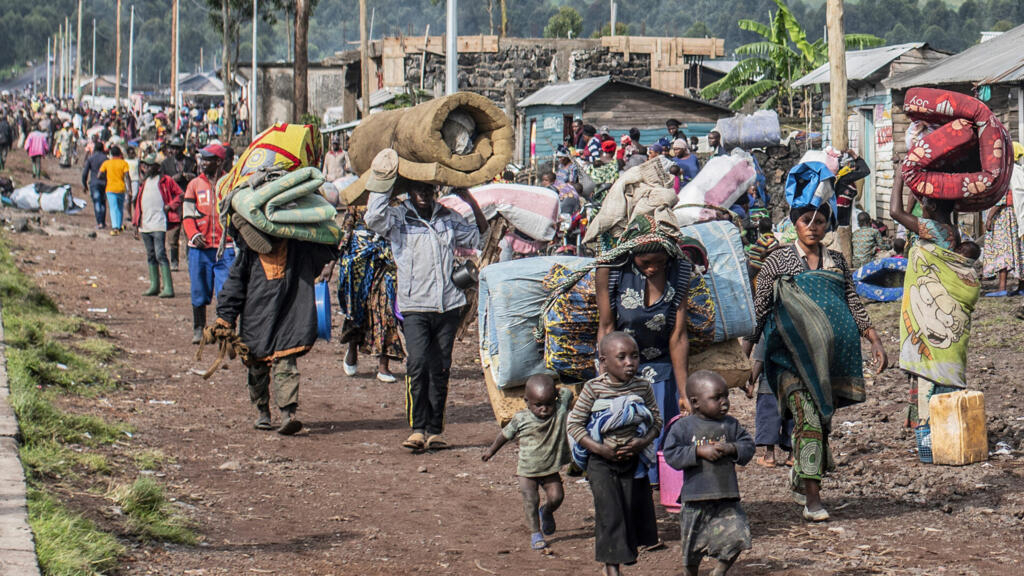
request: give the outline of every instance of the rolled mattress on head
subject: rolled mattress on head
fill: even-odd
[[[1012,168],[1012,144],[1006,129],[986,105],[971,96],[951,91],[928,88],[913,88],[907,91],[904,103],[904,112],[912,120],[941,124],[939,128],[913,141],[901,163],[906,186],[916,195],[955,201],[958,211],[979,211],[987,209],[1004,197],[1008,189]]]
[[[342,194],[351,203],[363,203],[365,186],[372,160],[383,148],[393,148],[399,156],[398,174],[406,179],[458,187],[470,187],[485,183],[501,172],[511,159],[514,147],[514,132],[507,115],[485,96],[469,92],[458,93],[425,102],[414,107],[376,113],[362,120],[351,135],[349,153],[354,170],[363,176]]]

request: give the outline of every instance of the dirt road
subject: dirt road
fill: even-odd
[[[104,322],[123,352],[116,369],[127,385],[104,398],[74,401],[74,408],[130,424],[136,431],[132,444],[159,449],[174,459],[162,479],[201,532],[201,545],[193,547],[134,543],[123,563],[123,574],[289,574],[294,575],[599,573],[593,558],[593,509],[587,485],[570,477],[549,555],[531,551],[514,476],[515,449],[509,446],[487,464],[479,456],[498,431],[483,389],[473,335],[457,345],[447,417],[450,450],[413,456],[398,447],[408,432],[404,412],[404,385],[377,383],[366,358],[356,378],[343,375],[339,344],[322,342],[298,363],[301,372],[300,415],[308,430],[293,439],[253,430],[244,369],[237,363],[205,382],[189,370],[208,366],[194,362],[187,271],[173,274],[178,297],[166,300],[138,296],[145,290],[145,257],[141,241],[94,232],[91,210],[74,216],[44,216],[26,232],[10,233],[20,267],[52,296],[64,312]],[[869,384],[867,403],[837,413],[832,447],[841,467],[824,483],[823,494],[834,519],[826,524],[807,525],[785,493],[786,469],[750,465],[739,472],[744,505],[751,519],[754,547],[737,561],[736,574],[1021,574],[1023,558],[1024,469],[1021,465],[1024,413],[1017,377],[1024,362],[1024,340],[1012,312],[1015,301],[983,299],[975,316],[969,379],[985,395],[992,442],[1007,441],[1014,452],[968,468],[922,466],[912,451],[913,435],[903,429],[908,383],[895,369]],[[626,574],[678,574],[681,570],[678,520],[659,507],[659,526],[666,548],[646,553]],[[868,307],[892,356],[896,356],[896,304]],[[71,506],[102,523],[105,499],[85,494],[74,496]],[[753,402],[733,391],[733,413],[753,432]],[[53,181],[79,182],[78,170],[61,171],[48,162]],[[4,208],[4,219],[25,215]],[[23,155],[14,153],[11,161],[23,166]]]

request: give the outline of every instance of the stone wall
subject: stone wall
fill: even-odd
[[[552,83],[609,75],[616,79],[650,87],[650,54],[632,54],[627,63],[623,53],[614,53],[594,42],[592,46],[574,44],[563,46],[553,42],[528,45],[520,43],[504,43],[496,53],[459,53],[459,89],[480,93],[490,98],[501,106],[504,102],[506,87],[510,82],[514,87],[515,97],[518,101]],[[444,84],[444,58],[430,53],[423,74],[422,88],[430,93]],[[405,57],[405,76],[407,83],[416,88],[420,87],[422,55],[412,54]]]

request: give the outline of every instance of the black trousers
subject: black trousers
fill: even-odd
[[[407,415],[412,430],[430,435],[439,434],[443,431],[453,346],[461,315],[461,308],[442,313],[430,312],[410,312],[404,314],[403,330],[407,348],[406,371],[407,395],[406,399]]]
[[[595,561],[607,564],[629,564],[636,561],[639,546],[649,546],[658,543],[657,525],[651,487],[646,473],[640,478],[633,478],[640,458],[634,457],[626,461],[612,462],[591,453],[588,460],[587,474],[594,499],[595,513]]]

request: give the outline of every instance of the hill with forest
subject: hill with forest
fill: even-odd
[[[1005,30],[1024,22],[1024,0],[846,0],[845,21],[847,33],[872,33],[890,44],[922,40],[939,49],[957,53],[977,42],[982,30]],[[766,0],[618,0],[618,20],[631,35],[715,36],[725,39],[727,51],[758,38],[736,26],[739,17],[766,21],[774,4]],[[47,40],[67,16],[74,22],[77,0],[49,0],[45,2],[0,1],[0,37],[7,39],[0,47],[0,71],[45,58]],[[168,0],[123,0],[122,31],[126,56],[130,6],[135,5],[135,77],[138,84],[166,82],[170,71],[171,13]],[[221,61],[220,0],[181,0],[181,71],[210,70]],[[548,21],[563,5],[575,8],[582,17],[582,36],[590,36],[609,24],[609,0],[505,0],[508,36],[541,37]],[[368,0],[373,38],[389,35],[423,35],[428,24],[433,35],[444,31],[444,0]],[[310,20],[309,57],[314,62],[341,50],[355,48],[358,37],[358,0],[318,0]],[[83,23],[83,71],[91,67],[92,19],[96,19],[96,68],[101,74],[114,71],[115,0],[92,0],[85,3]],[[289,61],[291,57],[291,25],[294,0],[260,0],[259,49],[260,61]],[[479,0],[459,3],[459,34],[488,34],[500,31],[502,0]],[[251,0],[231,0],[231,59],[247,61],[251,50]],[[795,0],[788,4],[813,40],[822,36],[825,22],[824,0]]]

